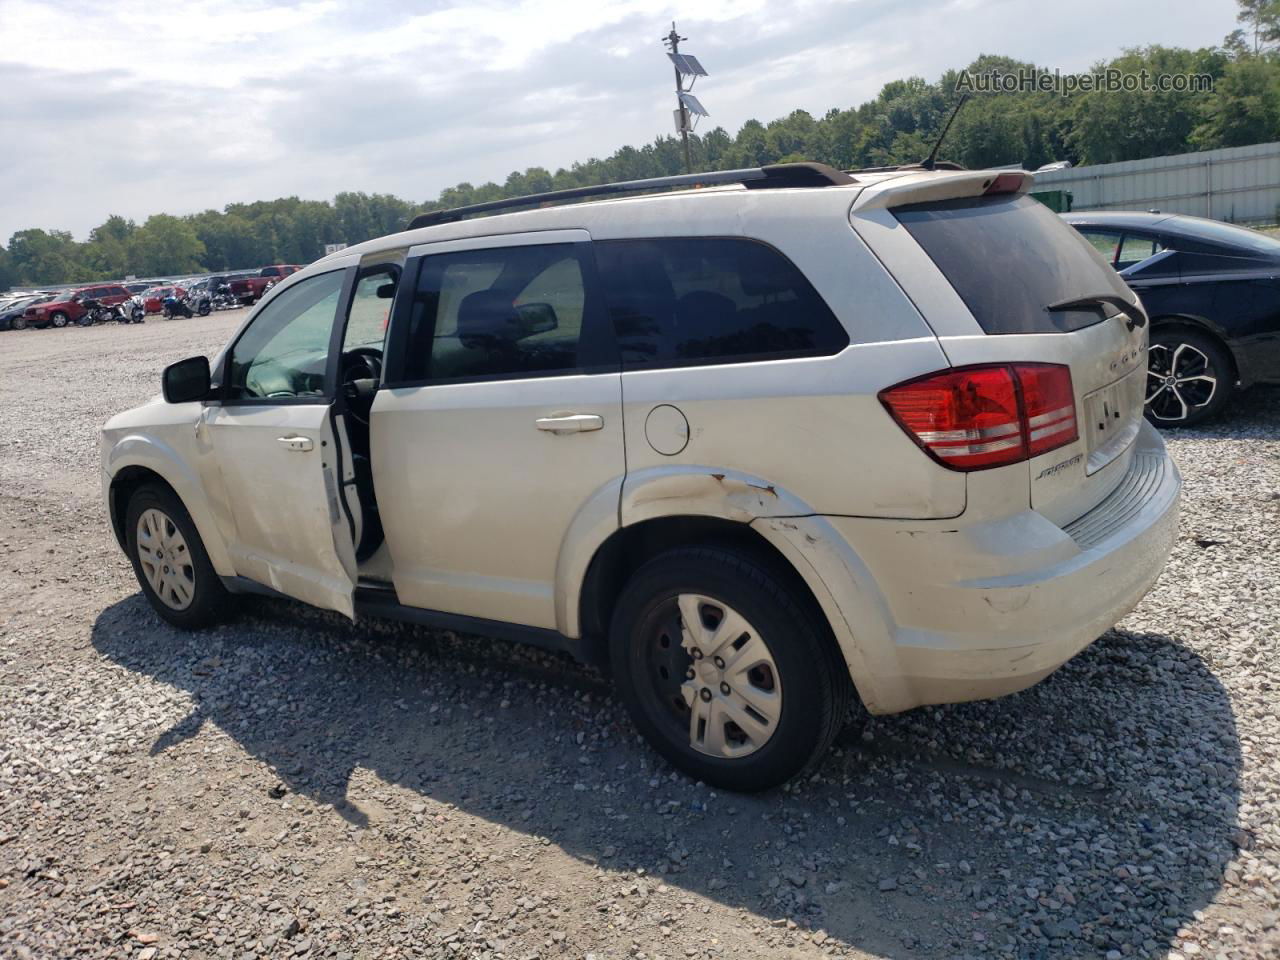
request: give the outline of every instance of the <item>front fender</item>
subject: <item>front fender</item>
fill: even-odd
[[[138,434],[126,434],[114,443],[105,454],[103,461],[108,508],[111,504],[110,492],[113,484],[122,471],[132,467],[153,472],[173,488],[192,518],[214,569],[221,576],[234,576],[235,572],[225,541],[199,476],[170,444],[159,438]]]

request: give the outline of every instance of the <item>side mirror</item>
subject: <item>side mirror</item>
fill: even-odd
[[[382,299],[392,299],[395,294],[397,285],[395,281],[391,281],[380,285],[376,288],[375,293],[376,297]]]
[[[165,368],[162,375],[162,388],[165,401],[169,403],[182,403],[207,399],[211,388],[211,377],[209,359],[204,356],[196,356],[179,361]]]

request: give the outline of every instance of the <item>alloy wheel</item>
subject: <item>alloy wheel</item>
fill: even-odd
[[[190,606],[195,596],[195,574],[193,560],[182,532],[168,515],[156,508],[149,508],[139,516],[136,537],[138,559],[147,582],[158,598],[170,609],[181,611]]]
[[[51,317],[50,324],[56,328],[62,328],[66,326],[68,322],[68,318],[67,315],[61,312],[55,312]]]
[[[683,593],[665,603],[646,648],[647,680],[651,694],[664,706],[667,723],[686,732],[691,749],[714,758],[740,758],[756,752],[772,738],[781,717],[782,689],[778,670],[768,646],[752,625],[727,604],[701,594]]]
[[[1188,419],[1194,411],[1209,406],[1218,390],[1218,375],[1210,358],[1193,344],[1182,342],[1168,343],[1152,343],[1149,353],[1146,405],[1151,417],[1162,422],[1180,422]]]

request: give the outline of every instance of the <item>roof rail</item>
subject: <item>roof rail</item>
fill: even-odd
[[[761,167],[670,176],[571,188],[485,202],[416,215],[408,227],[412,229],[457,221],[478,214],[496,212],[521,207],[565,202],[570,200],[667,189],[732,184],[742,184],[749,188],[815,187],[850,184],[855,181],[848,174],[824,164],[814,163],[784,163]]]
[[[936,161],[932,167],[925,167],[921,162],[915,162],[904,164],[856,168],[843,171],[847,174],[901,172],[919,170],[930,172],[935,170],[946,171],[964,171],[968,169],[962,165],[949,161]]]

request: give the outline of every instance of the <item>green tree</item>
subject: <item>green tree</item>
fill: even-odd
[[[1268,59],[1249,57],[1228,64],[1203,110],[1203,122],[1197,126],[1190,137],[1191,143],[1199,149],[1238,146],[1280,139],[1280,70]]]
[[[130,241],[130,262],[137,276],[157,276],[187,273],[199,270],[206,251],[192,224],[187,220],[165,214],[157,214],[150,217],[134,234]]]
[[[9,259],[16,282],[24,284],[53,284],[74,282],[84,277],[85,269],[79,260],[80,250],[70,233],[65,231],[47,231],[37,228],[20,231],[14,234],[9,243]]]

